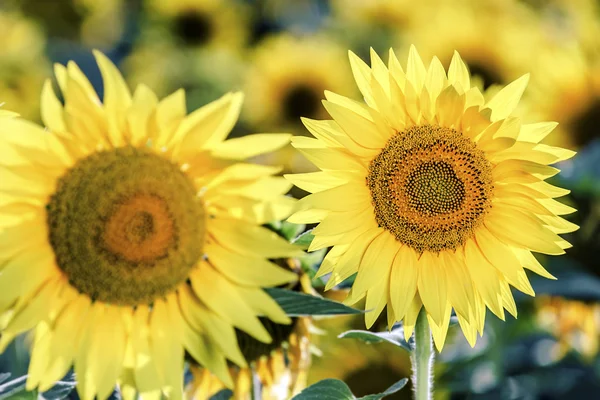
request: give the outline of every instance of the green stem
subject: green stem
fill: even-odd
[[[415,327],[414,346],[412,355],[413,381],[413,385],[415,393],[415,400],[432,400],[433,372],[433,348],[431,335],[427,319],[426,313],[423,307],[418,316]]]

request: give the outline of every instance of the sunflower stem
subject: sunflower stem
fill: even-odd
[[[433,373],[434,355],[431,334],[429,327],[425,310],[422,308],[418,316],[415,327],[414,342],[413,352],[411,357],[412,361],[413,375],[413,385],[415,393],[415,400],[432,400]]]

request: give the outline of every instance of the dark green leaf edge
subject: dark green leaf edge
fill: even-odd
[[[320,297],[279,288],[268,288],[264,290],[277,302],[287,315],[293,317],[317,315],[324,316],[359,314],[364,312],[335,301]]]

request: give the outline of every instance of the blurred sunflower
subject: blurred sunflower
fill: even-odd
[[[486,89],[493,85],[504,85],[525,73],[532,58],[530,44],[538,38],[540,25],[534,14],[515,1],[488,1],[484,2],[464,1],[454,2],[425,4],[425,8],[429,7],[426,13],[429,19],[427,23],[417,25],[406,33],[407,42],[416,44],[424,58],[429,59],[436,55],[445,67],[449,66],[454,50],[458,51],[469,69],[474,84]]]
[[[294,318],[291,325],[282,325],[265,319],[261,320],[274,341],[268,344],[263,343],[237,329],[237,336],[241,351],[250,366],[243,368],[230,367],[230,370],[235,382],[234,391],[234,399],[239,400],[248,400],[252,398],[251,392],[253,388],[253,374],[256,374],[261,386],[261,399],[268,400],[286,400],[298,393],[307,385],[307,375],[311,362],[310,346],[311,342],[310,333],[312,324],[310,318],[306,317]],[[218,377],[195,363],[191,367],[193,378],[187,389],[188,398],[198,400],[207,400],[225,387]],[[314,294],[309,277],[303,273],[296,259],[282,260],[277,262],[287,269],[291,269],[300,275],[298,282],[287,289]]]
[[[600,81],[600,58],[591,59],[585,56],[579,48],[567,47],[559,47],[546,43],[539,46],[536,63],[532,65],[536,74],[532,80],[530,96],[528,107],[530,111],[535,112],[542,118],[550,118],[559,123],[558,128],[547,138],[550,144],[578,149],[582,148],[591,141],[600,139]]]
[[[0,47],[0,84],[1,102],[6,103],[7,107],[21,114],[25,117],[35,119],[39,118],[39,91],[50,68],[50,64],[44,54],[45,39],[43,35],[35,24],[18,13],[14,12],[5,12],[0,9],[0,35],[4,44]]]
[[[347,383],[356,396],[363,396],[375,393],[380,393],[403,377],[409,377],[411,373],[410,359],[408,354],[390,344],[383,343],[372,345],[349,339],[339,339],[338,335],[347,330],[364,328],[356,315],[351,317],[343,316],[319,321],[319,328],[323,330],[325,334],[315,336],[315,343],[322,351],[322,356],[313,358],[313,363],[309,372],[309,382],[315,382],[329,378],[340,379]],[[392,399],[412,398],[412,391],[406,389],[388,398]]]
[[[600,6],[596,0],[526,0],[522,2],[529,6],[539,14],[542,25],[540,26],[551,41],[563,45],[575,44],[581,47],[584,53],[593,55],[598,53],[600,46],[598,39],[600,35],[600,22],[598,18],[600,14]]]
[[[151,87],[160,96],[171,93],[178,88],[185,88],[188,109],[194,109],[221,96],[233,88],[241,87],[244,64],[238,55],[230,52],[217,49],[210,51],[184,52],[165,43],[151,44],[147,43],[136,48],[124,61],[122,65],[127,82],[132,86],[136,86],[142,82]],[[158,53],[162,57],[155,57]],[[221,67],[214,68],[215,64]]]
[[[36,20],[44,29],[49,37],[71,40],[76,42],[80,41],[87,46],[94,47],[109,47],[115,44],[122,36],[124,31],[126,15],[126,3],[122,0],[69,0],[57,1],[35,0],[21,0],[13,2],[24,14]]]
[[[598,353],[600,342],[600,304],[567,299],[556,297],[543,296],[537,300],[537,320],[542,327],[551,333],[559,340],[560,346],[560,352],[564,354],[573,349],[588,359],[593,359]]]
[[[337,44],[323,37],[295,37],[285,34],[265,39],[254,51],[246,78],[245,92],[253,94],[246,102],[243,117],[253,126],[261,126],[267,129],[290,130],[298,131],[301,126],[300,117],[322,118],[326,115],[320,106],[322,94],[327,87],[346,94],[351,94],[355,92],[349,89],[353,81],[350,69],[344,61],[345,51]]]
[[[285,176],[299,187],[313,193],[299,201],[296,213],[288,219],[294,223],[318,223],[309,251],[333,246],[321,265],[318,276],[331,273],[326,290],[357,274],[346,302],[351,305],[366,297],[366,326],[371,327],[386,305],[389,326],[403,320],[406,339],[411,336],[419,312],[424,306],[437,348],[442,349],[453,307],[469,344],[474,345],[477,333],[483,333],[486,307],[503,320],[505,309],[515,316],[517,312],[509,284],[526,294],[534,295],[524,268],[549,278],[553,278],[536,260],[531,251],[554,255],[562,254],[570,245],[557,234],[575,231],[578,227],[558,216],[576,211],[553,199],[569,192],[543,181],[559,171],[547,165],[573,156],[574,152],[537,143],[557,125],[549,122],[522,125],[520,119],[512,115],[527,84],[528,76],[524,76],[505,87],[487,101],[477,87],[472,86],[467,67],[456,52],[447,75],[440,61],[434,57],[427,69],[415,49],[411,47],[405,72],[391,49],[387,67],[373,50],[370,67],[351,52],[349,61],[367,105],[328,91],[323,104],[333,119],[322,121],[303,119],[307,128],[317,139],[296,136],[291,143],[323,171]]]
[[[286,216],[295,201],[283,195],[291,186],[282,178],[272,176],[279,169],[242,162],[248,157],[280,147],[289,140],[289,135],[255,135],[224,141],[236,121],[242,102],[242,93],[230,93],[186,116],[185,95],[181,89],[160,102],[148,87],[139,85],[132,96],[118,70],[102,53],[95,53],[103,78],[104,96],[102,103],[83,73],[74,63],[56,67],[56,75],[65,103],[59,102],[48,79],[42,91],[42,116],[46,129],[19,118],[4,118],[0,123],[2,138],[0,180],[0,314],[8,315],[8,325],[1,331],[0,351],[17,335],[35,329],[26,388],[46,391],[74,365],[81,399],[107,398],[118,380],[125,398],[133,398],[135,392],[168,392],[171,398],[181,398],[184,349],[229,386],[233,386],[226,359],[241,367],[248,365],[237,344],[235,328],[266,344],[273,341],[258,316],[283,324],[292,322],[262,288],[296,281],[297,275],[268,262],[267,258],[290,257],[301,253],[297,248],[260,225]]]
[[[370,46],[377,48],[388,48],[393,45],[397,37],[403,35],[407,32],[420,26],[430,16],[428,6],[433,1],[423,0],[417,3],[406,0],[332,0],[331,4],[332,10],[332,17],[331,24],[335,32],[352,44],[352,48],[368,50]]]
[[[146,0],[146,24],[141,32],[142,40],[153,42],[166,41],[177,46],[193,50],[205,48],[226,48],[232,50],[240,50],[249,41],[252,23],[251,9],[241,2],[236,0],[173,0],[169,1],[157,0]]]

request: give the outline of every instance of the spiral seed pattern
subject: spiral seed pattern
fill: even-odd
[[[409,128],[393,136],[380,153],[371,161],[366,181],[371,193],[377,223],[392,233],[397,240],[421,253],[425,251],[438,252],[445,250],[454,250],[463,245],[473,235],[474,229],[482,223],[484,216],[490,208],[493,188],[491,166],[483,151],[477,148],[475,143],[454,129],[436,126],[424,125]]]
[[[93,154],[81,160],[61,177],[47,207],[47,217],[50,243],[54,251],[57,265],[67,276],[72,286],[96,300],[119,305],[147,304],[173,290],[188,277],[190,271],[201,257],[205,233],[205,211],[192,182],[177,165],[146,149],[127,147]]]

